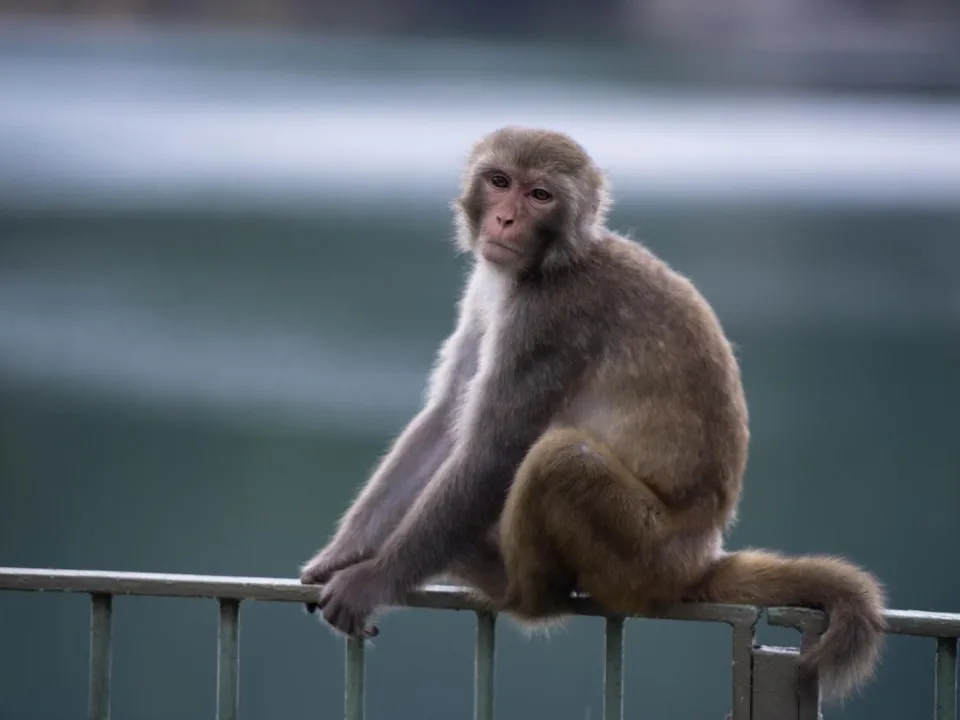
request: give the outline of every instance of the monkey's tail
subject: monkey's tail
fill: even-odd
[[[823,610],[827,617],[828,627],[817,643],[803,652],[800,657],[801,670],[817,672],[822,680],[825,694],[841,696],[858,689],[873,673],[879,658],[885,625],[883,614],[885,600],[883,588],[873,576],[848,562],[838,558],[822,556],[785,557],[771,552],[747,550],[720,555],[699,583],[694,599],[707,602],[769,606],[800,606]]]

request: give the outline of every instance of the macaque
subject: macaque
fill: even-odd
[[[842,695],[861,686],[874,672],[883,639],[884,588],[870,574],[838,558],[813,556],[790,558],[763,551],[726,552],[723,538],[735,519],[749,447],[748,413],[738,363],[717,316],[692,283],[640,244],[606,228],[611,201],[605,177],[582,147],[566,135],[548,130],[506,127],[485,136],[472,149],[455,209],[457,245],[475,260],[460,303],[457,326],[441,347],[422,409],[396,441],[341,522],[331,542],[302,568],[301,583],[321,584],[315,605],[334,629],[353,637],[371,637],[379,631],[367,621],[380,607],[401,604],[407,592],[442,574],[454,575],[476,589],[496,609],[527,623],[547,621],[567,614],[572,592],[586,593],[610,614],[645,614],[681,601],[805,606],[825,610],[829,626],[819,641],[800,656],[803,669],[820,675],[826,691]]]

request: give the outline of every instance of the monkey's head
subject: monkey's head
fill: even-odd
[[[457,218],[459,247],[472,252],[495,266],[514,272],[537,269],[546,271],[570,265],[585,254],[603,226],[610,201],[604,176],[581,146],[564,134],[548,130],[508,127],[494,131],[482,139],[473,148],[463,180],[462,192],[454,206]]]

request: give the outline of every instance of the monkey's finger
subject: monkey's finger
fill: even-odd
[[[332,616],[331,621],[331,625],[340,632],[348,637],[361,640],[364,636],[363,631],[363,627],[355,616],[349,611],[345,610]]]
[[[307,614],[313,614],[318,608],[318,604],[314,602],[309,602],[304,604]]]
[[[299,578],[300,583],[305,585],[324,584],[332,574],[332,572],[325,568],[309,568],[304,570],[301,574]]]
[[[359,623],[357,618],[351,613],[347,613],[345,618],[343,620],[344,630],[348,636],[357,639],[361,639],[363,635],[363,626]]]
[[[353,618],[353,631],[351,634],[358,639],[365,640],[379,636],[379,628],[373,624],[367,625],[364,617],[357,616]]]
[[[377,625],[368,625],[364,630],[362,635],[364,639],[368,639],[376,637],[379,635],[379,629]]]
[[[337,605],[331,612],[328,622],[347,636],[357,639],[365,639],[367,636],[367,629],[364,624],[364,619],[349,608]]]
[[[351,564],[348,560],[342,560],[338,562],[321,561],[306,566],[302,570],[299,577],[301,584],[306,584],[310,585],[317,584],[321,585],[326,583],[332,578],[335,573]]]
[[[343,612],[340,605],[333,603],[324,608],[323,613],[324,620],[334,629],[346,635],[350,635],[348,619]]]
[[[324,609],[330,601],[332,594],[329,590],[329,586],[325,586],[323,590],[320,593],[318,599],[314,604],[316,609]]]
[[[340,631],[341,629],[338,623],[338,615],[333,608],[327,608],[322,611],[321,615],[324,621],[334,629]]]

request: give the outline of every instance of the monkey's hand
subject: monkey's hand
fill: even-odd
[[[351,566],[340,571],[322,588],[317,605],[323,612],[324,619],[335,629],[349,636],[360,638],[369,638],[378,635],[379,631],[375,625],[367,625],[368,618],[379,606],[392,602],[394,598],[389,590],[391,586],[388,579],[379,574],[372,560],[367,560]]]
[[[328,582],[334,574],[350,566],[368,559],[369,555],[358,551],[344,550],[334,545],[330,544],[319,552],[301,568],[300,579],[301,584],[323,584]],[[312,614],[317,607],[316,603],[306,603],[306,610]]]

